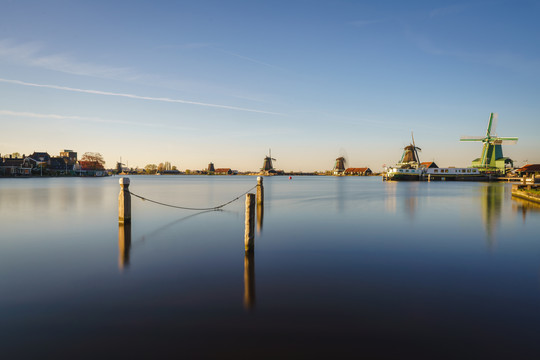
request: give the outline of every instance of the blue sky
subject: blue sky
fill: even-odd
[[[349,166],[377,169],[398,162],[403,146],[409,144],[412,130],[423,161],[435,161],[441,166],[466,166],[481,153],[481,144],[459,142],[460,135],[484,135],[490,112],[499,113],[498,136],[519,136],[518,144],[504,147],[504,153],[518,164],[540,163],[540,122],[538,118],[540,93],[540,2],[534,1],[248,1],[0,1],[0,122],[2,126],[1,153],[44,151],[57,155],[63,148],[84,152],[101,152],[110,168],[121,158],[132,167],[168,161],[182,169],[203,169],[211,161],[217,166],[243,170],[258,170],[270,147],[278,168],[288,171],[331,170],[335,157],[346,155]]]

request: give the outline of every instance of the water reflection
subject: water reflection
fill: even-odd
[[[130,259],[131,243],[131,223],[119,223],[119,231],[118,235],[119,243],[119,256],[118,265],[121,272],[124,268],[129,266]]]
[[[259,236],[262,232],[263,224],[264,211],[264,207],[262,204],[258,204],[257,207],[256,212],[257,210],[257,233]]]
[[[336,182],[336,189],[337,187],[336,194],[337,198],[336,207],[338,213],[342,213],[344,209],[345,198],[344,191],[344,184],[343,184],[346,179],[339,176],[335,178]]]
[[[397,183],[395,182],[385,182],[384,187],[386,197],[385,198],[385,206],[386,212],[391,213],[395,213],[396,211],[396,203]]]
[[[498,184],[489,184],[489,185],[482,187],[482,215],[486,230],[486,235],[488,248],[492,249],[495,244],[495,232],[497,225],[500,221],[501,215],[502,202],[504,197],[504,185]]]
[[[540,212],[540,204],[526,200],[515,197],[512,197],[513,201],[512,203],[512,207],[513,211],[517,214],[521,213],[522,217],[523,223],[525,223],[527,213],[538,212]]]
[[[406,195],[405,204],[405,212],[410,221],[414,220],[414,215],[416,211],[418,204],[418,183],[414,183],[406,190],[408,190]]]
[[[244,263],[244,307],[246,310],[250,310],[254,308],[255,304],[255,271],[254,256],[254,252],[249,252],[245,254]]]
[[[224,213],[228,211],[221,209],[213,209],[211,210],[207,210],[198,212],[173,221],[167,224],[163,225],[149,233],[145,235],[141,236],[141,238],[140,239],[136,241],[136,243],[140,242],[144,242],[147,238],[151,238],[156,236],[160,233],[178,224],[192,218],[206,213],[213,212],[222,212]]]

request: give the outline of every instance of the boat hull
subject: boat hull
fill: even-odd
[[[433,181],[488,181],[491,179],[487,176],[483,175],[431,175],[425,177],[426,179],[424,180]]]

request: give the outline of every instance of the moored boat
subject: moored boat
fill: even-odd
[[[458,168],[454,167],[442,168],[437,167],[433,162],[429,163],[420,163],[418,153],[419,148],[415,145],[413,136],[412,143],[404,148],[403,154],[399,163],[392,167],[388,167],[382,180],[411,181],[486,181],[490,180],[490,176],[480,172],[478,168]]]

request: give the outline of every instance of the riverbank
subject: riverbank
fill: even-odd
[[[540,204],[540,189],[538,185],[526,185],[521,184],[517,185],[512,185],[512,196],[527,200],[538,203]]]

